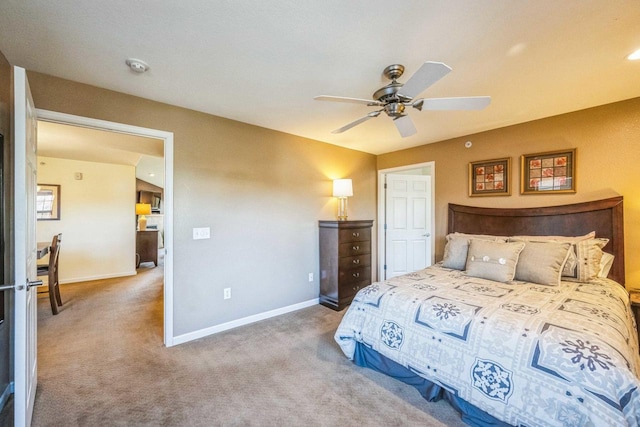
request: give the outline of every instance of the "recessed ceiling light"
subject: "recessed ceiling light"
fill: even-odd
[[[137,73],[142,73],[146,72],[149,68],[149,65],[143,61],[138,59],[130,58],[126,60],[126,64],[130,67],[131,70]]]
[[[637,50],[629,55],[627,58],[627,59],[632,60],[640,60],[640,49]]]
[[[154,177],[156,175],[153,173],[149,173],[150,178],[151,177]]]

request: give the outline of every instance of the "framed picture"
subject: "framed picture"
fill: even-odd
[[[60,220],[60,185],[48,184],[37,184],[36,207],[36,216],[37,220]]]
[[[511,158],[502,158],[500,159],[488,160],[469,163],[469,196],[507,196],[511,195],[510,184]]]
[[[524,155],[521,156],[521,194],[571,193],[576,193],[576,177],[575,173],[576,159],[576,149]]]

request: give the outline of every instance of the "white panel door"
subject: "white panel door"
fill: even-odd
[[[388,174],[386,178],[385,229],[385,279],[415,271],[425,268],[431,264],[432,255],[431,232],[431,177],[422,175],[410,175]]]
[[[36,154],[36,137],[37,131],[36,113],[24,69],[19,67],[14,67],[14,192],[15,196],[14,209],[14,231],[15,242],[14,265],[15,289],[14,355],[14,425],[21,427],[31,425],[37,382],[37,289],[31,286],[38,284],[36,270],[36,175],[37,171]]]

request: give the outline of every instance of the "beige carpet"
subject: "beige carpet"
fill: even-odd
[[[46,294],[39,296],[38,385],[33,424],[39,426],[463,426],[459,416],[446,402],[429,403],[413,388],[376,372],[356,366],[346,359],[333,339],[333,334],[344,312],[338,313],[322,306],[316,306],[170,348],[162,345],[162,269],[142,267],[137,277],[62,285],[61,289],[64,305],[59,315],[52,316]]]

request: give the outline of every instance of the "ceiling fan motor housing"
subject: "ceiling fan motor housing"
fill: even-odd
[[[404,66],[400,64],[394,64],[387,67],[383,70],[383,75],[392,81],[392,82],[373,93],[373,98],[384,104],[384,110],[387,115],[395,118],[403,115],[406,106],[402,103],[408,102],[412,99],[398,94],[398,91],[405,85],[396,81],[404,72]]]
[[[376,99],[382,103],[392,102],[396,102],[400,101],[397,94],[398,90],[404,85],[401,83],[393,82],[379,89],[373,94],[373,98]]]

